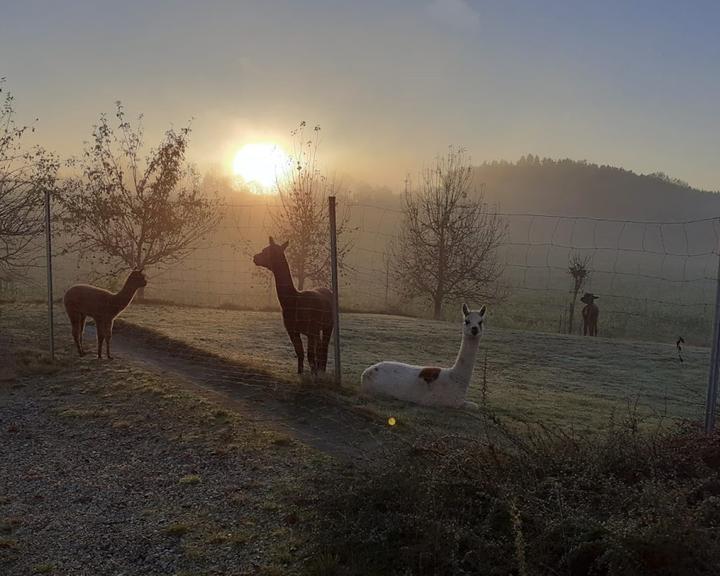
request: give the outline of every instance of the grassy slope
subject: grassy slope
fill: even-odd
[[[469,393],[469,399],[482,402],[484,357],[487,353],[486,396],[489,407],[498,415],[514,419],[591,428],[604,425],[614,412],[627,412],[628,406],[636,406],[640,415],[665,415],[684,418],[699,418],[703,413],[708,355],[706,348],[685,347],[685,363],[679,363],[674,345],[493,329],[492,316],[482,343]],[[156,306],[133,305],[121,316],[124,320],[154,329],[172,338],[180,339],[195,347],[256,366],[286,379],[294,377],[294,353],[278,313]],[[447,365],[453,362],[459,343],[459,324],[403,317],[366,314],[344,314],[341,320],[344,385],[351,389],[356,388],[362,369],[385,358],[426,365]],[[2,308],[6,318],[33,317],[30,323],[16,322],[27,338],[45,344],[42,307],[30,305],[7,305]],[[428,411],[391,402],[374,403],[373,408],[388,414],[437,419],[439,415],[428,415]],[[71,338],[63,310],[57,309],[57,340],[66,346]]]
[[[601,339],[589,339],[563,335],[493,329],[491,316],[490,325],[482,342],[469,397],[479,403],[482,399],[483,358],[487,354],[487,398],[492,409],[500,415],[552,424],[567,424],[582,428],[604,424],[614,410],[625,411],[628,405],[637,403],[640,414],[667,414],[674,417],[697,418],[702,413],[708,361],[708,349],[687,347],[684,364],[679,363],[674,345]],[[201,348],[256,365],[286,377],[294,370],[294,353],[277,313],[152,306],[133,306],[122,316],[128,321],[152,328]],[[364,314],[345,314],[341,320],[344,385],[355,388],[364,367],[384,359],[395,359],[418,364],[443,366],[452,363],[457,352],[460,336],[459,324],[401,317]]]

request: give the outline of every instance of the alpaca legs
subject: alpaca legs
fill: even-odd
[[[329,344],[332,333],[332,328],[333,327],[322,329],[322,333],[318,348],[319,348],[319,369],[324,372],[327,368]]]
[[[68,313],[71,322],[73,338],[76,344],[77,349],[80,356],[84,356],[84,352],[82,344],[82,338],[84,327],[84,317],[80,314],[72,314]]]
[[[299,374],[303,373],[304,354],[302,341],[299,332],[288,332],[291,341],[294,347],[298,362],[297,367],[297,373]]]
[[[97,344],[97,356],[99,359],[102,358],[102,348],[105,337],[105,327],[103,323],[96,320]]]
[[[109,360],[113,358],[110,351],[110,346],[112,335],[113,319],[109,320],[97,319],[96,317],[95,321],[97,336],[97,354],[98,358],[102,358],[102,353],[103,343],[105,343],[106,355]],[[84,319],[83,324],[84,326]]]
[[[110,344],[112,336],[112,332],[113,324],[112,319],[110,322],[106,323],[104,328],[106,348],[106,355],[109,360],[113,358],[110,351]]]
[[[309,333],[308,336],[308,360],[312,373],[315,374],[318,369],[318,359],[317,354],[318,348],[319,334],[315,333]]]
[[[85,354],[83,342],[84,333],[86,322],[86,317],[84,314],[80,314],[79,337],[79,347],[81,351],[81,355]]]

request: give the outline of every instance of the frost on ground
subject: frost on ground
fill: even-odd
[[[172,380],[117,362],[65,359],[59,370],[48,365],[39,355],[26,351],[19,353],[19,377],[0,385],[0,574],[211,574],[288,573],[300,562],[300,541],[305,511],[312,500],[314,471],[327,464],[327,459],[271,429],[224,409],[220,403],[193,395],[173,385]]]

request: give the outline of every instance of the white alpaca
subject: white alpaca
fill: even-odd
[[[479,343],[483,332],[483,323],[486,310],[485,305],[478,311],[470,311],[464,303],[462,307],[464,319],[463,338],[455,364],[449,368],[425,367],[410,365],[398,362],[384,361],[369,367],[361,374],[361,393],[392,397],[402,400],[429,406],[439,406],[477,408],[477,404],[464,400],[471,378]]]

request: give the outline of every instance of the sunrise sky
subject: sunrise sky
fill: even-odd
[[[323,126],[322,159],[329,169],[369,182],[398,188],[404,176],[452,144],[466,145],[474,160],[517,159],[523,154],[580,159],[620,166],[639,172],[663,171],[701,188],[720,190],[720,113],[720,3],[709,1],[537,1],[414,0],[194,1],[0,0],[0,73],[15,96],[20,121],[38,117],[37,139],[63,156],[79,152],[100,112],[112,112],[114,100],[122,100],[130,114],[144,113],[147,138],[152,144],[170,123],[180,127],[193,117],[192,159],[204,169],[214,165],[230,170],[235,152],[246,143],[272,141],[287,146],[290,130],[301,120]]]

